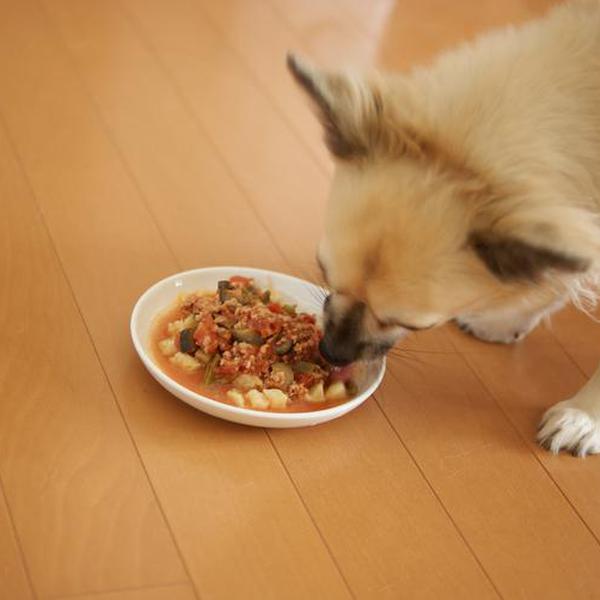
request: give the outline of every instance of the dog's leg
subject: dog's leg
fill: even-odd
[[[509,344],[521,340],[537,326],[543,318],[548,316],[565,306],[565,298],[559,298],[540,307],[523,309],[517,309],[513,307],[482,313],[477,313],[463,316],[456,319],[458,326],[464,331],[482,340],[489,342]]]
[[[592,377],[585,385],[573,398],[557,403],[546,412],[541,422],[537,438],[539,443],[545,448],[555,453],[563,449],[571,451],[574,455],[582,457],[588,454],[595,454],[600,453],[600,365]]]

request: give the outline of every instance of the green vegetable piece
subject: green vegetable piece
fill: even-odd
[[[304,361],[300,361],[292,365],[293,371],[297,373],[310,373],[318,370],[318,366],[313,363]]]
[[[239,300],[242,305],[247,305],[252,304],[255,298],[254,294],[247,288],[245,287],[241,289],[240,296]]]
[[[274,350],[277,355],[283,355],[287,353],[291,350],[292,346],[292,341],[288,339],[285,339],[280,341],[274,346]]]
[[[284,304],[282,307],[283,311],[287,313],[288,315],[292,316],[296,316],[296,306],[294,305],[288,304]]]
[[[257,331],[250,329],[234,329],[232,333],[235,340],[239,342],[245,342],[256,346],[260,346],[264,343],[263,339]]]
[[[349,380],[345,382],[346,390],[349,396],[352,397],[357,395],[358,393],[358,387],[354,381],[350,380]]]
[[[188,354],[193,355],[197,349],[197,345],[193,337],[194,333],[194,329],[192,328],[181,330],[180,335],[179,343],[181,352]]]
[[[270,302],[271,296],[271,291],[269,290],[265,290],[262,295],[261,297],[261,301],[265,304],[267,304]]]
[[[208,385],[213,383],[215,380],[215,369],[220,359],[219,353],[215,353],[210,359],[208,363],[205,368],[204,375],[204,384]]]
[[[273,374],[281,373],[283,379],[284,385],[291,385],[294,381],[294,374],[292,369],[289,365],[285,363],[278,362],[273,364],[271,369]]]

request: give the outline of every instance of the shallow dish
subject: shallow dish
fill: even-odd
[[[358,394],[342,404],[329,408],[307,412],[270,412],[242,408],[217,401],[197,393],[183,386],[164,373],[156,363],[150,348],[151,334],[155,319],[172,305],[178,295],[204,290],[214,290],[218,281],[237,275],[253,278],[261,288],[268,288],[297,304],[300,310],[321,316],[323,292],[319,287],[306,281],[277,272],[241,267],[213,267],[193,270],[173,275],[160,281],[147,290],[138,300],[133,310],[130,323],[130,330],[134,346],[141,360],[151,375],[167,390],[188,404],[210,415],[241,424],[264,427],[287,428],[315,425],[340,417],[363,403],[379,386],[385,370],[385,359],[378,361],[369,366],[358,385]]]

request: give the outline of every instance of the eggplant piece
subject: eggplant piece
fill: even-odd
[[[264,342],[264,340],[257,331],[250,329],[234,329],[232,333],[234,340],[251,344],[257,346],[261,346]]]
[[[192,355],[197,351],[198,347],[194,339],[194,328],[189,328],[181,331],[179,340],[180,352]]]
[[[274,349],[275,354],[280,356],[288,353],[291,349],[293,344],[291,340],[287,339],[284,339],[279,341],[275,344]]]
[[[265,305],[269,303],[271,299],[271,291],[269,290],[265,290],[261,296],[261,300],[264,305],[265,303]]]
[[[284,312],[290,316],[295,317],[296,315],[296,307],[295,305],[287,304],[283,304],[282,308]]]
[[[223,280],[218,282],[217,286],[219,298],[220,303],[224,303],[232,297],[229,291],[235,287],[227,280]]]
[[[293,364],[292,367],[293,371],[297,373],[311,373],[319,370],[319,366],[314,363],[304,361],[300,361]]]

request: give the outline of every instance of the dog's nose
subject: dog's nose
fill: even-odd
[[[353,362],[358,358],[356,350],[357,349],[345,347],[342,345],[332,344],[327,338],[323,338],[319,344],[319,349],[321,354],[326,361],[332,365],[337,366],[344,366]]]

